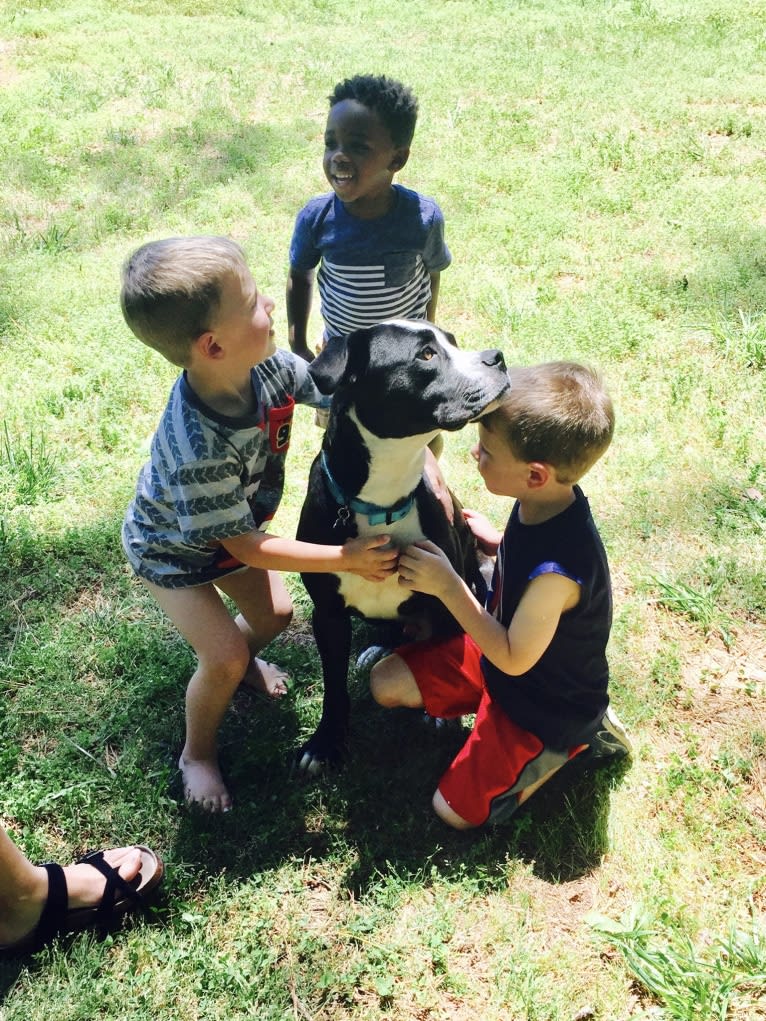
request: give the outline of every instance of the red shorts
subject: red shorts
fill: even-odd
[[[567,761],[587,746],[580,745],[568,750],[547,749],[538,737],[515,724],[491,697],[485,688],[480,663],[482,652],[468,635],[462,634],[450,639],[413,643],[395,650],[412,672],[421,694],[426,711],[432,716],[446,718],[476,713],[475,724],[464,745],[440,780],[438,789],[452,810],[468,822],[477,826],[516,807],[518,794]]]

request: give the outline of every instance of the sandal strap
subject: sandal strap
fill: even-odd
[[[78,863],[87,864],[98,870],[106,879],[103,895],[97,909],[96,920],[96,925],[108,925],[112,918],[117,900],[127,899],[132,901],[138,906],[145,908],[144,900],[140,893],[126,880],[121,877],[117,868],[110,866],[105,860],[101,850],[88,853],[78,859]]]
[[[51,941],[59,932],[66,917],[68,906],[68,898],[66,878],[62,867],[56,863],[51,862],[43,864],[48,876],[48,893],[44,907],[34,933],[34,941],[36,946],[40,947]]]

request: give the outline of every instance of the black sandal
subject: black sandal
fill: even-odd
[[[55,863],[44,863],[48,878],[48,894],[42,913],[35,929],[19,941],[0,947],[0,957],[31,953],[35,953],[58,936],[94,928],[103,932],[120,920],[130,911],[139,908],[146,911],[146,898],[159,884],[165,871],[160,857],[144,845],[136,845],[141,852],[141,869],[133,881],[127,881],[121,877],[117,869],[106,862],[103,851],[90,852],[79,859],[75,864],[88,864],[101,873],[107,880],[98,906],[69,909],[66,878],[63,868]]]

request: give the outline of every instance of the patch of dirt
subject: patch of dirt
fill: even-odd
[[[16,49],[16,44],[8,41],[0,41],[0,89],[5,88],[20,81],[22,77],[21,72],[12,64],[12,60],[15,55]]]
[[[766,704],[762,701],[766,695],[766,640],[755,634],[745,634],[739,638],[735,647],[729,651],[723,647],[708,646],[687,660],[682,672],[684,686],[694,692],[696,697],[701,697],[705,713],[709,713],[709,703],[714,695],[729,692],[760,699],[762,712],[766,713]]]
[[[755,823],[766,828],[766,640],[760,634],[749,632],[738,636],[736,646],[730,651],[712,639],[699,650],[686,650],[681,675],[681,682],[669,727],[653,736],[660,756],[677,751],[686,741],[681,731],[690,731],[698,737],[697,763],[706,767],[720,770],[725,775],[730,768],[732,782],[742,786],[745,803]],[[756,844],[742,851],[766,869],[766,853]]]
[[[68,603],[67,612],[74,617],[83,613],[91,613],[106,612],[112,609],[112,601],[104,595],[104,588],[101,583],[97,583],[91,588],[83,588],[79,590],[74,598]]]
[[[558,290],[562,293],[567,293],[584,290],[586,286],[586,280],[581,276],[574,273],[558,273],[555,279],[555,283]]]
[[[273,641],[278,645],[299,646],[315,645],[315,642],[310,617],[303,618],[297,612],[287,629]]]
[[[309,933],[327,935],[334,931],[337,912],[337,901],[335,893],[328,883],[317,879],[306,879],[301,905],[304,910],[302,918],[302,924]]]
[[[568,882],[553,883],[531,876],[514,879],[514,891],[524,887],[528,891],[530,906],[529,911],[534,929],[547,932],[555,932],[558,940],[574,945],[582,946],[582,932],[586,917],[593,912],[619,917],[632,901],[633,893],[615,876],[607,877],[611,870],[608,855],[601,867],[592,873]]]

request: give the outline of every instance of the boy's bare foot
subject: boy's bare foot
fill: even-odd
[[[240,684],[252,693],[264,694],[273,699],[279,699],[287,693],[287,684],[289,677],[281,668],[256,657],[252,661],[251,666]]]
[[[222,813],[230,811],[232,807],[232,799],[225,785],[217,763],[206,760],[188,760],[182,755],[179,760],[179,766],[183,779],[185,800],[189,804],[195,804],[209,813]]]
[[[22,899],[10,918],[3,919],[0,923],[0,945],[12,944],[22,939],[34,930],[40,920],[48,894],[48,875],[43,867],[38,866],[35,870],[37,876],[34,888]],[[105,891],[106,877],[89,864],[73,864],[63,868],[66,880],[68,909],[78,909],[98,906]],[[141,851],[135,847],[124,847],[104,851],[104,859],[108,865],[118,869],[120,876],[127,881],[133,880],[139,873],[141,866]]]

